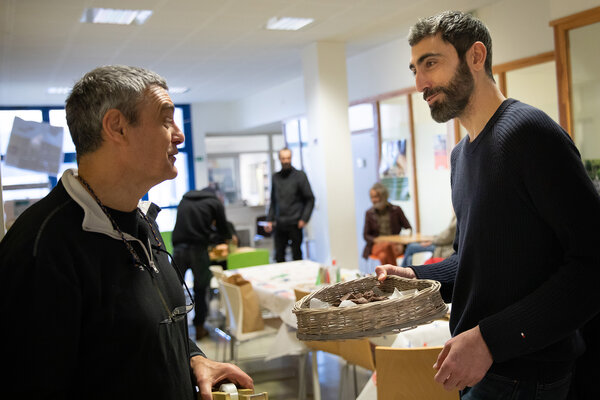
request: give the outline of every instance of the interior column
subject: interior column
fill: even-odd
[[[310,45],[303,51],[303,69],[309,141],[305,168],[316,196],[316,205],[311,218],[311,235],[315,245],[316,257],[320,262],[329,262],[334,258],[342,268],[358,268],[353,172],[351,140],[348,119],[348,95],[346,67],[345,44],[336,42],[318,42]]]

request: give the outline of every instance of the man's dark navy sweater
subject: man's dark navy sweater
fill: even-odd
[[[585,347],[578,329],[600,311],[600,253],[597,249],[600,242],[600,199],[584,169],[579,153],[568,134],[542,111],[509,98],[502,104],[473,142],[466,136],[453,150],[451,160],[452,199],[458,222],[454,255],[438,264],[412,267],[418,277],[439,280],[452,294],[452,309],[450,325],[453,337],[478,325],[495,361],[490,371],[511,377],[550,380],[568,370]]]

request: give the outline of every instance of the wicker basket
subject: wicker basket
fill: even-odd
[[[301,340],[340,340],[379,336],[391,333],[397,333],[432,321],[441,318],[446,314],[448,307],[443,301],[439,292],[440,283],[432,280],[407,279],[392,275],[382,282],[378,289],[386,293],[392,293],[395,287],[400,291],[416,288],[418,292],[414,294],[400,298],[373,302],[352,307],[331,307],[324,309],[309,309],[310,300],[314,298],[331,303],[350,292],[362,292],[373,289],[377,283],[376,277],[369,276],[324,287],[304,297],[294,305],[293,312],[296,316],[298,324],[297,337]]]

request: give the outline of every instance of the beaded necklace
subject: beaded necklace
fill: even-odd
[[[113,227],[119,234],[122,241],[130,253],[133,259],[134,265],[143,271],[145,265],[133,247],[125,237],[124,233],[120,228],[104,204],[100,200],[87,182],[79,175],[76,176],[79,181],[87,190],[110,221]],[[139,208],[135,208],[139,214],[146,222],[150,228],[158,247],[162,247],[161,242],[158,238],[157,234],[148,218]],[[159,270],[151,263],[152,268],[156,273]]]

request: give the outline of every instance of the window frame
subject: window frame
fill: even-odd
[[[182,146],[178,148],[180,152],[187,152],[188,184],[189,191],[195,189],[195,180],[193,142],[192,124],[191,117],[191,109],[190,104],[175,104],[175,107],[182,109],[183,125],[180,129],[182,129],[185,135],[185,140]],[[38,110],[42,112],[42,122],[49,123],[51,110],[63,110],[65,106],[37,106],[31,105],[29,106],[0,106],[0,110],[16,111],[17,110]],[[76,152],[63,153],[63,163],[72,162],[76,162]],[[58,182],[59,177],[48,176],[51,191]],[[159,205],[162,208],[177,208],[177,205],[167,205],[163,206]],[[0,158],[3,162],[6,154],[0,154]],[[143,200],[148,200],[148,194],[143,195]]]

